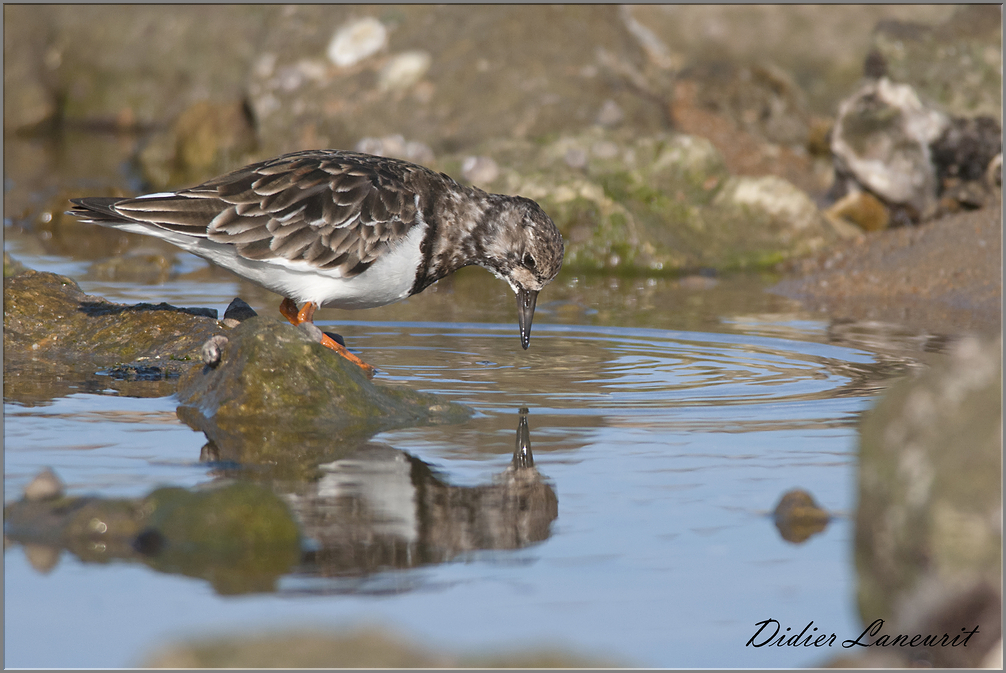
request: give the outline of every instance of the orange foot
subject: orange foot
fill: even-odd
[[[295,302],[285,297],[279,308],[281,314],[295,326],[305,322],[313,324],[313,316],[318,306],[312,302],[306,302],[298,312]],[[372,378],[376,371],[374,367],[364,362],[326,334],[323,334],[321,344],[335,351],[343,357],[361,368],[368,377]]]

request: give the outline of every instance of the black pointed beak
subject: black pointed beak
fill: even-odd
[[[530,338],[530,333],[538,292],[521,288],[517,291],[518,319],[522,346],[525,350],[529,348]]]

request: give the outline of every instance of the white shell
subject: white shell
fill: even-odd
[[[346,24],[337,31],[330,42],[327,51],[328,58],[336,65],[340,67],[347,67],[355,64],[371,56],[387,45],[387,29],[380,21],[372,17],[366,17]]]

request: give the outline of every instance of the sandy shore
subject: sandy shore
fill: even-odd
[[[900,324],[911,329],[946,335],[969,333],[1002,333],[1002,204],[992,208],[953,214],[917,227],[904,227],[868,235],[840,244],[817,256],[799,261],[786,270],[790,276],[771,288],[773,292],[801,300],[810,309],[825,312],[834,319],[866,320]]]

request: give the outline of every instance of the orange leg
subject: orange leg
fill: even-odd
[[[295,326],[306,322],[313,323],[313,317],[318,306],[312,302],[306,302],[298,312],[295,302],[285,297],[279,308],[281,314]],[[344,347],[327,335],[323,334],[321,344],[335,351],[343,357],[360,367],[368,377],[374,377],[375,367],[366,363],[350,352]]]

